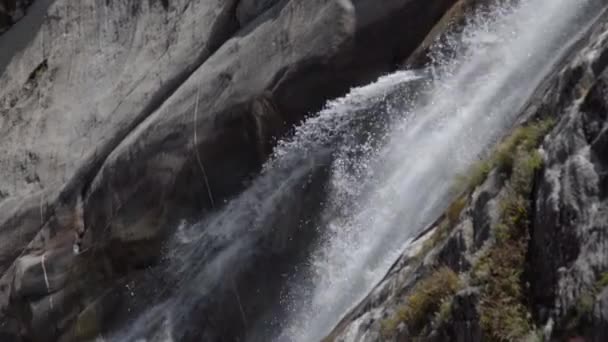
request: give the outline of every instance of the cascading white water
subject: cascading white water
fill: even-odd
[[[400,112],[381,148],[377,149],[366,145],[355,147],[347,143],[333,164],[332,191],[324,215],[325,235],[309,262],[312,266],[295,281],[309,277],[310,286],[298,287],[285,297],[292,314],[289,323],[278,339],[282,341],[314,341],[322,339],[345,313],[354,305],[381,279],[409,239],[437,217],[449,202],[454,179],[466,170],[496,139],[513,125],[529,97],[598,12],[602,2],[589,0],[523,0],[519,1],[504,1],[472,18],[462,34],[452,37],[449,49],[458,51],[456,58],[447,59],[439,53],[446,47],[439,46],[431,70],[433,78],[409,106],[387,107],[385,111]],[[352,149],[357,149],[358,158],[352,159]]]
[[[425,71],[400,71],[382,78],[372,85],[355,89],[346,97],[330,102],[325,109],[299,126],[292,138],[279,143],[271,159],[248,189],[217,212],[195,225],[183,225],[169,249],[170,272],[177,281],[163,298],[150,299],[153,305],[125,330],[116,332],[110,339],[116,341],[163,341],[180,340],[185,321],[219,291],[236,287],[232,282],[256,257],[262,241],[271,240],[285,205],[299,204],[297,194],[313,173],[331,163],[330,192],[317,227],[322,237],[303,271],[295,272],[288,282],[295,285],[285,293],[282,304],[289,318],[275,317],[282,331],[273,334],[281,341],[315,341],[321,339],[349,309],[359,301],[381,278],[410,239],[441,212],[450,201],[454,177],[463,172],[499,137],[512,126],[526,101],[571,45],[604,5],[602,0],[501,0],[501,4],[472,18],[463,33],[450,38],[448,50],[458,51],[455,55],[443,56],[439,46],[434,54],[434,63]],[[249,340],[267,340],[267,325],[263,322],[258,334],[255,327],[246,326]],[[234,295],[240,303],[239,295],[235,288]]]
[[[167,299],[150,299],[153,305],[126,328],[118,331],[108,338],[111,342],[136,341],[140,342],[153,341],[171,342],[180,340],[174,332],[180,320],[189,315],[198,298],[212,296],[214,287],[224,285],[222,280],[232,278],[228,274],[249,261],[256,252],[258,239],[265,234],[273,234],[269,228],[280,213],[281,205],[286,202],[301,200],[292,196],[328,156],[343,141],[356,134],[359,121],[366,121],[365,115],[357,116],[357,112],[384,102],[388,94],[401,86],[420,79],[420,75],[409,71],[400,71],[381,78],[373,84],[352,90],[349,95],[331,102],[319,113],[297,128],[293,137],[281,142],[259,176],[253,182],[249,188],[219,211],[201,222],[193,225],[183,224],[178,228],[169,249],[170,273],[179,280],[176,291]]]

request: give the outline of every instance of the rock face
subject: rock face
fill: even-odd
[[[241,192],[266,161],[274,142],[311,112],[318,110],[328,100],[396,68],[403,60],[413,66],[423,63],[431,39],[442,39],[446,26],[463,22],[470,7],[484,0],[440,0],[363,0],[78,0],[0,0],[0,287],[0,341],[87,341],[134,322],[130,313],[149,309],[146,297],[165,300],[174,287],[185,292],[176,298],[174,306],[187,308],[176,319],[172,336],[181,341],[243,340],[258,318],[271,310],[284,283],[283,271],[293,265],[315,238],[300,226],[312,218],[323,198],[326,154],[309,160],[295,179],[284,180],[287,196],[267,199],[278,207],[281,215],[264,218],[262,224],[238,217],[242,226],[254,228],[225,233],[207,229],[192,249],[184,252],[191,268],[170,280],[162,271],[167,263],[165,249],[180,220],[208,218],[223,221],[219,208],[233,215],[225,201]],[[463,196],[403,254],[380,285],[339,324],[327,340],[346,341],[408,340],[451,341],[509,340],[508,335],[494,336],[488,306],[489,276],[506,270],[489,262],[495,255],[515,265],[509,307],[514,309],[510,331],[548,339],[583,338],[593,341],[608,341],[608,25],[605,18],[596,22],[558,71],[543,83],[525,111],[526,123],[554,118],[555,124],[540,147],[544,167],[536,168],[524,198],[526,216],[518,240],[503,231],[505,204],[520,181],[517,163],[508,174],[496,167],[482,183]],[[423,319],[400,312],[424,284],[446,284],[423,293],[442,297],[440,302],[425,302]],[[513,240],[521,255],[505,253],[499,246],[505,238]],[[234,267],[220,268],[226,257]],[[159,316],[162,305],[149,312]]]
[[[4,33],[7,30],[16,22],[22,18],[25,14],[28,7],[32,4],[34,0],[2,0],[0,3],[0,34]]]
[[[501,303],[500,312],[509,312],[513,321],[501,320],[501,325],[521,328],[519,337],[493,335],[492,320],[488,321],[488,298],[483,296],[491,290],[492,283],[484,280],[484,272],[495,278],[502,274],[502,266],[491,262],[495,252],[504,263],[511,255],[497,253],[504,233],[505,215],[503,211],[512,190],[517,184],[512,175],[517,173],[517,166],[509,178],[496,169],[466,199],[453,224],[454,209],[450,209],[405,252],[378,286],[327,336],[327,341],[376,341],[381,340],[408,341],[413,339],[442,341],[524,340],[528,338],[559,341],[566,340],[604,341],[608,339],[608,316],[606,310],[608,282],[608,180],[607,138],[608,130],[608,39],[608,24],[604,17],[595,24],[558,73],[546,80],[526,109],[526,120],[555,116],[555,125],[540,147],[544,167],[532,178],[529,195],[525,198],[527,216],[520,224],[526,226],[519,241],[522,245],[522,258],[518,268],[510,270],[516,278],[515,303],[505,301]],[[411,310],[421,292],[417,285],[435,274],[437,269],[445,266],[460,277],[460,290],[445,298],[427,313],[423,323],[414,327],[411,317],[403,314],[403,310]],[[524,314],[510,313],[512,306]]]
[[[144,275],[140,270],[159,262],[163,241],[176,226],[176,218],[203,216],[221,206],[224,200],[242,190],[247,179],[261,167],[274,141],[308,113],[317,110],[327,100],[398,66],[418,45],[454,0],[390,0],[379,6],[372,0],[255,1],[243,0],[201,1],[197,0],[105,1],[40,0],[31,7],[33,11],[0,37],[0,83],[0,249],[0,340],[15,341],[88,340],[106,328],[123,299],[114,289]],[[31,1],[0,1],[0,32],[17,21]],[[254,264],[244,273],[252,275],[259,265]],[[235,338],[244,332],[235,330]]]
[[[546,167],[540,177],[534,199],[535,209],[530,245],[530,269],[544,272],[530,272],[531,294],[536,314],[541,321],[555,320],[559,334],[580,334],[593,341],[608,340],[608,317],[602,311],[602,292],[606,286],[608,266],[608,204],[607,200],[608,190],[607,176],[608,156],[607,144],[608,130],[608,94],[606,90],[608,75],[606,56],[608,43],[604,35],[596,38],[596,43],[582,53],[599,55],[591,64],[583,63],[572,67],[564,72],[564,77],[574,96],[582,93],[581,106],[564,117],[554,133],[545,142]],[[589,308],[580,307],[587,304],[580,301],[589,300]],[[571,317],[574,312],[581,317]],[[585,85],[583,80],[591,81]]]

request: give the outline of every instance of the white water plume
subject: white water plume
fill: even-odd
[[[292,203],[299,205],[300,198],[296,195],[316,170],[323,167],[322,163],[331,158],[333,151],[346,139],[359,131],[358,126],[371,120],[367,117],[365,109],[384,102],[387,96],[397,89],[421,78],[415,71],[401,71],[381,78],[373,84],[353,89],[349,95],[328,103],[326,108],[298,128],[292,138],[279,143],[273,155],[261,173],[243,193],[225,205],[222,209],[196,224],[190,225],[183,220],[177,228],[167,257],[170,261],[169,273],[178,281],[173,289],[161,289],[157,292],[172,292],[168,299],[150,299],[152,305],[124,330],[116,332],[109,340],[116,341],[166,341],[166,336],[178,335],[172,339],[180,340],[180,320],[187,320],[198,301],[214,295],[213,290],[225,286],[224,281],[238,276],[238,268],[254,259],[259,247],[259,241],[274,233],[272,226],[282,217],[281,208]],[[382,118],[378,123],[387,122]]]
[[[150,307],[123,331],[116,332],[111,341],[161,341],[170,336],[175,340],[213,340],[216,326],[200,319],[213,319],[214,308],[231,309],[224,300],[234,300],[229,318],[241,322],[249,341],[268,341],[268,325],[273,329],[278,320],[282,330],[277,339],[283,341],[318,341],[378,282],[410,239],[438,216],[450,201],[452,184],[455,176],[463,172],[513,125],[529,97],[603,6],[602,0],[502,0],[500,6],[481,12],[470,21],[462,33],[446,39],[448,46],[437,46],[432,55],[433,63],[426,71],[399,71],[368,86],[354,89],[348,96],[330,102],[326,108],[300,125],[292,138],[279,143],[270,161],[244,192],[197,224],[180,226],[168,252],[170,280],[158,298],[149,298]],[[265,314],[244,309],[237,286],[254,286],[234,281],[254,268],[251,264],[269,257],[282,258],[308,246],[314,239],[290,214],[312,214],[298,208],[315,199],[320,189],[305,190],[316,174],[330,167],[329,197],[325,200],[317,230],[322,237],[303,268],[288,280],[293,286],[284,296],[280,312],[289,312],[288,323],[282,315],[268,324]],[[272,298],[274,290],[259,289],[247,299]],[[282,274],[263,274],[271,280],[262,285],[275,286]],[[266,290],[266,297],[258,293]]]
[[[384,109],[390,111],[400,111],[401,118],[395,122],[384,146],[379,150],[363,148],[363,158],[352,159],[351,145],[343,146],[339,158],[333,162],[332,194],[324,215],[325,236],[310,260],[311,268],[298,279],[312,284],[287,295],[288,306],[292,313],[291,322],[279,337],[281,341],[317,341],[324,337],[346,312],[361,299],[384,275],[410,238],[435,219],[450,201],[453,182],[457,175],[463,173],[498,138],[513,125],[527,100],[572,44],[593,20],[601,8],[599,0],[522,0],[508,1],[480,13],[470,21],[462,34],[450,38],[447,50],[456,50],[456,58],[444,59],[445,46],[437,46],[431,73],[435,78],[420,93],[411,105]]]

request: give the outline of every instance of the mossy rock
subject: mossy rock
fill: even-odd
[[[98,306],[94,304],[88,307],[78,316],[74,325],[73,332],[73,341],[89,341],[93,339],[100,333],[101,327],[101,317]]]
[[[398,328],[401,323],[406,324],[410,332],[418,331],[437,314],[441,311],[442,305],[448,301],[460,288],[461,284],[459,277],[454,271],[447,267],[442,267],[426,277],[416,285],[407,298],[406,302],[398,308],[394,316],[382,322],[382,332],[385,337],[391,336],[396,333]]]

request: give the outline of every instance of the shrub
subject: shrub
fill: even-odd
[[[530,196],[533,187],[534,175],[542,166],[542,157],[536,149],[546,134],[555,124],[551,118],[518,128],[508,137],[503,140],[488,159],[480,161],[471,167],[468,173],[457,178],[457,191],[469,193],[484,182],[491,171],[496,170],[509,179],[505,194],[500,203],[500,221],[493,229],[496,241],[472,268],[472,283],[481,287],[480,308],[480,323],[486,337],[493,341],[507,341],[520,340],[530,336],[534,329],[528,309],[524,304],[524,293],[522,283],[522,276],[525,264],[528,241]],[[382,323],[383,334],[392,335],[402,322],[407,326],[410,334],[419,331],[432,315],[437,323],[448,319],[451,312],[451,298],[459,286],[458,276],[448,268],[442,268],[420,282],[412,291],[405,304],[399,308],[394,316]],[[447,237],[451,228],[457,223],[468,199],[466,195],[457,199],[446,211],[446,219],[423,246],[419,256],[423,256],[440,241]],[[608,274],[605,281],[608,286]]]
[[[524,194],[529,194],[532,190],[532,180],[537,170],[541,168],[543,164],[543,158],[537,150],[530,151],[520,152],[521,155],[516,159],[514,167],[512,171],[511,180],[511,185],[517,193]]]
[[[448,267],[442,267],[431,274],[417,284],[413,289],[404,304],[398,308],[394,316],[386,320],[382,324],[382,331],[385,336],[393,335],[400,323],[405,323],[410,330],[410,332],[418,330],[432,317],[438,312],[442,304],[458,290],[460,286],[460,281],[458,275]]]
[[[493,167],[493,166],[489,160],[484,160],[476,162],[472,165],[466,174],[457,176],[456,181],[456,185],[455,187],[457,192],[470,191],[482,184],[487,178]]]
[[[496,341],[509,341],[523,339],[533,329],[527,308],[523,305],[524,297],[521,278],[525,263],[529,224],[528,220],[530,203],[527,199],[529,192],[522,189],[531,189],[534,171],[539,167],[539,163],[527,170],[520,170],[519,167],[526,167],[533,164],[527,162],[531,155],[522,155],[513,161],[515,167],[511,179],[511,186],[500,203],[501,217],[500,223],[495,227],[496,244],[489,249],[488,253],[475,268],[476,282],[482,285],[482,293],[480,305],[480,324],[486,335]]]
[[[518,129],[500,145],[490,163],[500,172],[509,175],[509,183],[504,196],[500,202],[500,221],[494,228],[496,242],[474,266],[473,281],[482,287],[480,306],[480,323],[485,335],[493,341],[509,341],[525,339],[534,329],[528,309],[524,304],[524,295],[522,285],[522,276],[524,268],[528,241],[530,196],[533,187],[534,175],[542,166],[543,160],[536,148],[544,136],[553,125],[553,121],[543,121]]]
[[[481,265],[476,267],[475,282],[482,285],[482,294],[480,304],[480,324],[486,335],[495,341],[510,341],[519,339],[525,336],[532,328],[528,318],[528,311],[523,304],[523,292],[521,284],[521,277],[525,260],[526,244],[521,241],[509,241],[491,249]]]
[[[451,298],[446,298],[441,304],[438,311],[435,316],[435,322],[439,325],[443,323],[448,322],[452,317],[452,302]]]
[[[526,233],[528,225],[528,210],[529,204],[527,199],[512,189],[508,189],[504,198],[500,201],[501,221],[496,228],[498,243],[505,242],[510,239],[516,239]]]
[[[503,173],[510,174],[513,169],[525,171],[519,167],[524,166],[528,170],[537,168],[542,159],[539,153],[535,152],[529,155],[542,141],[544,137],[555,124],[554,119],[551,118],[539,121],[518,128],[509,136],[502,141],[494,151],[490,157],[474,164],[465,175],[458,176],[456,182],[456,190],[461,191],[471,191],[484,182],[491,171],[495,169]],[[521,150],[529,157],[525,161],[517,157]],[[525,165],[515,165],[516,160]]]

